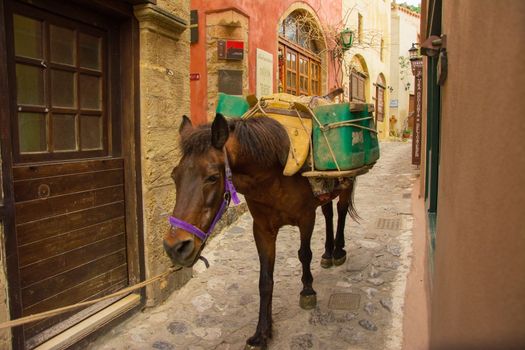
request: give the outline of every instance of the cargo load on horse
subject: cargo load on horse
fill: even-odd
[[[296,96],[284,93],[275,94],[257,99],[254,95],[246,98],[219,93],[216,111],[228,118],[238,118],[245,119],[266,116],[279,122],[287,131],[290,141],[289,153],[283,174],[289,176],[299,172],[304,176],[309,178],[314,194],[322,199],[337,186],[344,186],[348,179],[366,173],[375,163],[379,157],[379,145],[372,113],[374,108],[372,104],[360,103],[332,103],[327,97],[309,96]]]

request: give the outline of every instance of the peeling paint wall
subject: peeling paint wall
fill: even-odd
[[[213,76],[217,59],[216,33],[226,39],[232,39],[245,38],[245,57],[243,61],[236,64],[243,67],[243,94],[256,94],[256,60],[257,48],[273,54],[273,86],[274,92],[278,92],[278,29],[280,21],[296,9],[302,9],[309,13],[323,25],[337,26],[341,19],[341,0],[334,1],[310,0],[298,1],[294,0],[272,1],[200,0],[191,0],[192,9],[198,10],[199,21],[198,26],[199,40],[191,46],[192,53],[191,72],[201,75],[199,79],[191,82],[192,105],[191,118],[194,123],[207,123],[209,115],[214,115],[210,109],[214,107],[214,101],[210,102],[208,93],[210,88],[217,89],[217,79]],[[322,83],[321,94],[325,94],[336,85],[336,74],[340,74],[328,62],[328,53],[324,52],[322,56]],[[217,33],[213,28],[220,17],[225,18],[235,12],[241,25],[232,33],[225,32]],[[233,63],[221,60],[223,66],[227,67]]]
[[[190,102],[189,79],[189,30],[182,29],[180,36],[170,28],[170,16],[159,17],[158,15],[141,19],[139,15],[140,39],[140,112],[142,179],[144,226],[144,242],[146,278],[152,277],[165,271],[171,264],[162,247],[162,239],[168,228],[167,216],[175,204],[175,189],[170,174],[179,159],[178,145],[179,139],[178,128],[184,114],[189,114]],[[157,284],[147,287],[147,304],[152,305],[161,301],[175,289],[187,281],[191,275],[191,268],[171,275],[167,283],[162,283],[159,289]],[[157,6],[169,14],[177,16],[189,23],[189,1],[164,1],[158,0]],[[168,25],[168,30],[163,24],[164,20]]]

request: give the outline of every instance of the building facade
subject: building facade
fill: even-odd
[[[413,115],[415,111],[414,82],[414,77],[411,69],[408,54],[408,50],[412,47],[412,43],[419,43],[420,15],[402,6],[392,3],[391,8],[391,45],[390,67],[391,85],[392,89],[389,102],[390,112],[389,121],[391,125],[390,134],[394,136],[401,136],[405,130],[412,130],[413,126]]]
[[[423,156],[420,195],[425,204],[427,233],[430,247],[431,303],[430,349],[521,349],[525,347],[525,334],[523,330],[525,303],[525,232],[523,226],[525,154],[525,130],[522,120],[525,90],[525,70],[522,57],[525,50],[525,38],[520,34],[525,28],[525,3],[517,0],[497,1],[458,1],[424,0],[422,4],[421,40],[424,57]]]
[[[0,6],[0,130],[2,196],[0,206],[0,322],[106,295],[164,271],[171,264],[162,249],[162,238],[167,229],[166,217],[174,204],[175,193],[170,175],[172,167],[177,163],[178,129],[182,115],[189,112],[189,0],[72,1],[38,0],[32,1],[2,0]],[[173,275],[160,285],[86,308],[8,330],[0,330],[0,348],[32,348],[43,343],[68,346],[104,325],[148,304],[157,303],[190,277],[191,271],[184,270]]]
[[[192,23],[194,32],[191,47],[191,117],[194,122],[201,123],[209,121],[213,118],[219,92],[237,95],[246,95],[255,94],[260,96],[278,92],[286,92],[298,95],[324,95],[336,86],[336,75],[338,70],[334,68],[333,58],[330,54],[329,28],[340,24],[341,0],[327,2],[318,0],[298,1],[289,0],[281,1],[255,1],[241,2],[230,0],[192,0],[191,5],[195,19]]]
[[[353,46],[345,54],[342,72],[346,100],[371,103],[375,104],[375,116],[379,139],[384,139],[389,136],[389,120],[390,110],[388,102],[390,98],[390,88],[391,84],[390,71],[391,41],[390,36],[391,6],[390,1],[378,0],[369,1],[359,0],[344,0],[342,8],[342,21],[345,27],[351,29],[354,33]]]

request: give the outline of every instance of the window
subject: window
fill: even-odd
[[[385,111],[384,102],[384,87],[377,85],[376,109],[376,117],[377,121],[382,122],[384,119],[384,109]]]
[[[375,84],[376,88],[376,104],[375,108],[376,112],[376,121],[381,122],[384,120],[385,108],[385,93],[386,83],[383,74],[380,74],[377,79]]]
[[[365,86],[366,76],[362,73],[353,70],[350,75],[350,89],[349,93],[350,101],[366,102],[365,91]]]
[[[279,83],[280,91],[295,95],[321,95],[321,63],[316,42],[311,39],[312,24],[308,23],[305,19],[307,15],[302,13],[294,12],[283,21],[279,29]]]
[[[18,155],[35,155],[46,158],[50,155],[65,154],[82,156],[88,153],[103,153],[107,147],[107,136],[105,99],[106,93],[106,80],[104,52],[106,41],[104,32],[63,19],[48,19],[36,18],[14,13],[13,18],[13,32],[17,111],[15,127],[15,150]]]

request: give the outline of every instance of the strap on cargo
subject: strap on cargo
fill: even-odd
[[[365,117],[367,118],[362,118],[345,121],[327,124],[320,126],[320,129],[323,131],[344,126],[350,126],[373,132],[377,134],[379,132],[378,131],[372,128],[367,127],[360,125],[354,123],[356,122],[373,119],[371,118],[373,117]]]

